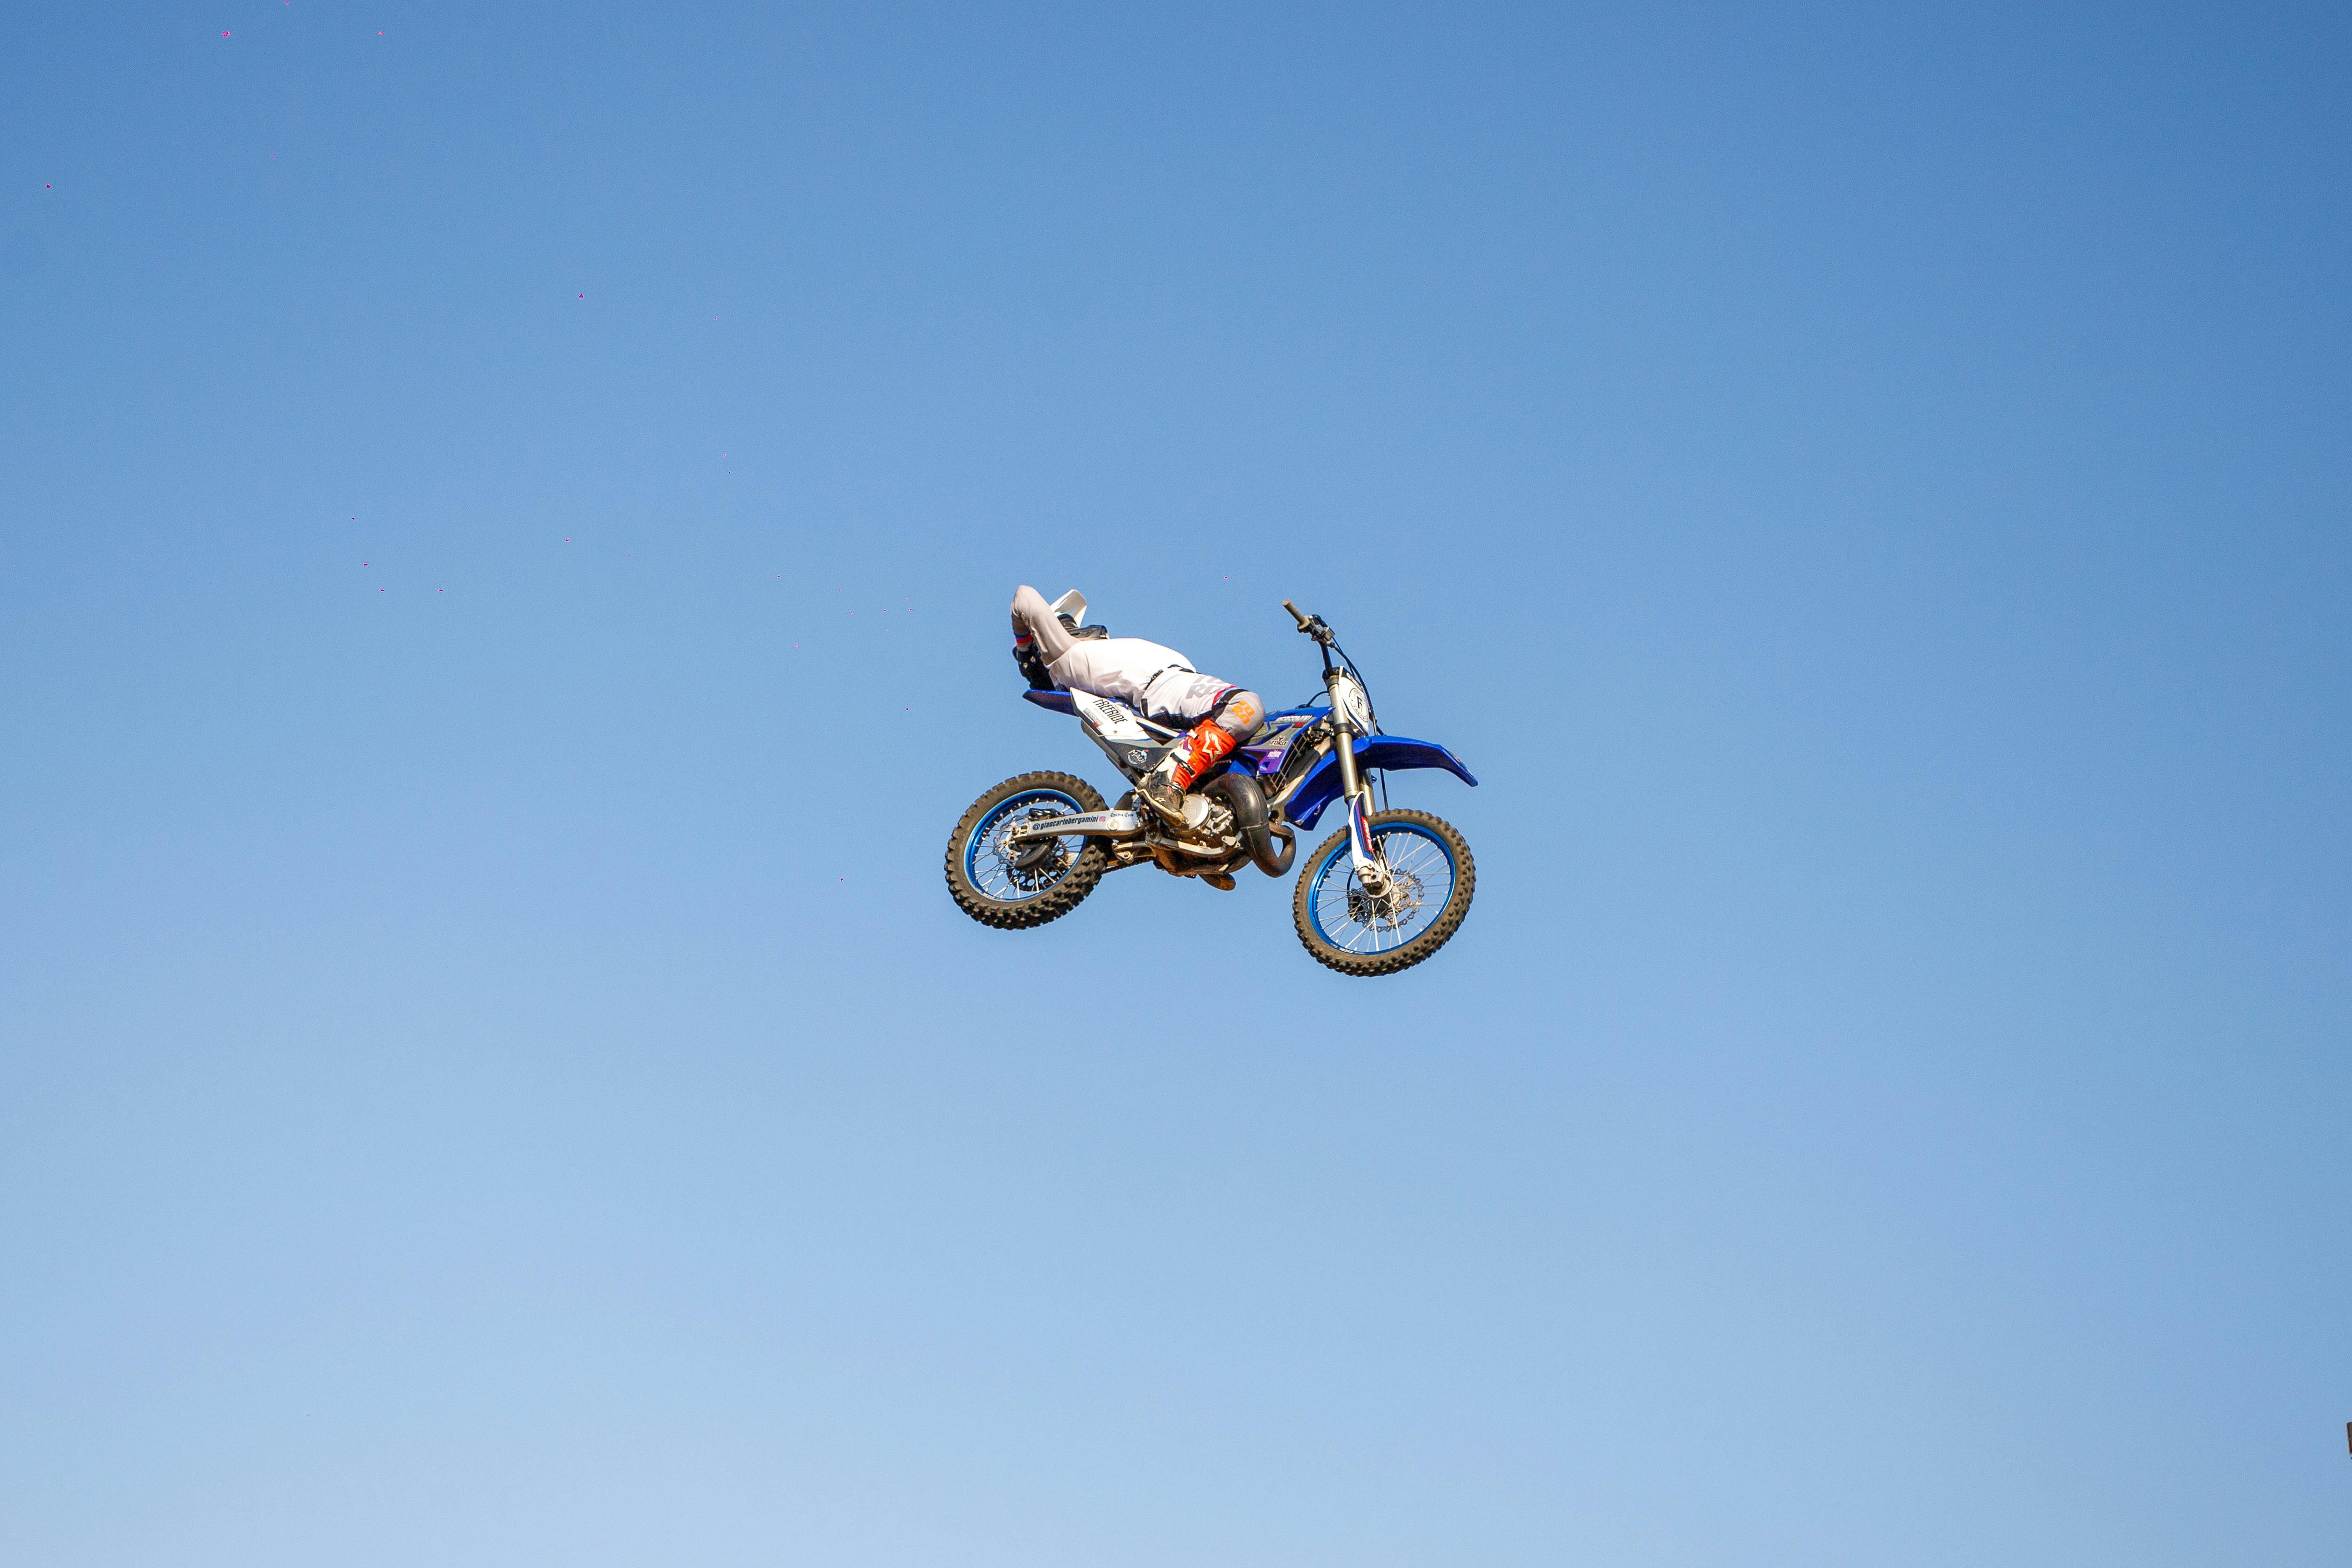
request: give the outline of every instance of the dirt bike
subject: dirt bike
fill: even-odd
[[[1443,745],[1381,733],[1362,678],[1323,619],[1283,605],[1322,653],[1325,702],[1269,713],[1260,727],[1194,788],[1202,810],[1174,829],[1129,792],[1111,808],[1086,780],[1058,772],[1024,773],[989,790],[961,816],[946,850],[946,879],[956,903],[976,921],[1002,930],[1037,927],[1070,911],[1109,871],[1147,864],[1231,891],[1234,874],[1251,866],[1274,878],[1292,866],[1298,831],[1311,831],[1328,805],[1344,801],[1347,824],[1315,850],[1299,874],[1293,898],[1294,926],[1309,953],[1330,969],[1359,977],[1394,973],[1429,958],[1458,931],[1473,897],[1475,872],[1468,846],[1450,824],[1421,811],[1386,809],[1386,774],[1413,769],[1443,769],[1475,787],[1477,781]],[[1072,716],[1130,784],[1143,778],[1181,737],[1120,703],[1084,692],[1034,689],[1023,693],[1033,704]]]

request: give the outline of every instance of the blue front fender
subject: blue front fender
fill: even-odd
[[[1352,747],[1360,768],[1390,771],[1438,768],[1450,773],[1475,787],[1477,781],[1450,752],[1438,743],[1389,735],[1357,737]],[[1327,755],[1316,763],[1283,807],[1286,819],[1304,830],[1312,830],[1325,806],[1339,795],[1343,784],[1335,755]]]

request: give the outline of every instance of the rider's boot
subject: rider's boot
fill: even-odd
[[[1203,775],[1234,750],[1237,742],[1213,721],[1203,721],[1170,748],[1158,765],[1137,783],[1137,795],[1173,828],[1183,833],[1197,826],[1204,812],[1186,813],[1186,792]]]

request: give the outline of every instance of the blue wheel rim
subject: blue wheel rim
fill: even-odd
[[[1065,791],[1040,788],[1023,792],[997,804],[969,834],[963,858],[967,882],[974,891],[993,903],[1020,903],[1043,895],[1066,879],[1086,847],[1084,835],[1065,835],[1056,839],[1058,857],[1035,871],[1026,874],[1014,870],[997,837],[1015,825],[1015,817],[1025,819],[1040,815],[1074,816],[1089,809]]]
[[[1458,868],[1452,850],[1440,835],[1415,823],[1375,823],[1370,829],[1373,842],[1397,879],[1397,888],[1387,900],[1371,900],[1356,879],[1345,834],[1312,868],[1307,896],[1308,919],[1319,939],[1338,951],[1365,956],[1395,951],[1427,932],[1445,912],[1458,887]]]

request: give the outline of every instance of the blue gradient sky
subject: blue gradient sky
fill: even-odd
[[[14,13],[0,112],[0,1557],[18,1564],[2047,1564],[2340,1563],[2352,1533],[2347,607],[2352,601],[2352,29],[2340,8],[906,9],[226,4]],[[1392,729],[1451,743],[1483,779],[1404,784],[1477,849],[1477,906],[1438,962],[1373,984],[1328,975],[1294,942],[1284,884],[1220,893],[1139,870],[1040,932],[984,931],[948,902],[940,851],[965,804],[1019,770],[1108,771],[1069,725],[1017,702],[1003,606],[1024,579],[1285,700],[1314,688],[1286,595],[1339,626]]]

